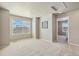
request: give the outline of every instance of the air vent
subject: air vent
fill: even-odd
[[[51,8],[56,11],[58,10],[56,7],[52,6]]]
[[[67,6],[65,2],[62,2],[65,8],[67,8]]]

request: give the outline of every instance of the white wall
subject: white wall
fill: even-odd
[[[41,29],[40,29],[41,31],[40,31],[40,37],[41,37],[41,39],[44,39],[50,41],[51,40],[52,41],[52,19],[51,18],[52,18],[51,15],[50,16],[44,16],[44,17],[42,17],[42,19],[41,19],[41,23],[42,21],[48,21],[48,29],[42,29],[42,27],[41,27]],[[41,26],[42,26],[42,25]]]
[[[41,9],[40,6],[34,5],[32,5],[31,13],[31,17],[33,17],[33,37],[36,38],[36,33],[35,35],[36,31],[35,33],[36,29],[35,31],[36,26],[35,28],[36,22],[35,24],[36,20],[35,17],[40,17],[40,34],[40,38],[45,40],[53,42],[51,41],[52,39],[52,12],[50,8],[45,8],[45,6],[41,6]],[[48,29],[42,29],[42,28],[41,25],[42,26],[41,22],[43,21],[48,21]]]

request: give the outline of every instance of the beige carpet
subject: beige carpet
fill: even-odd
[[[15,42],[11,42],[11,44],[9,46],[5,48],[0,50],[0,55],[7,56],[58,56],[67,55],[65,56],[70,55],[70,56],[73,55],[79,55],[79,54],[76,54],[76,51],[73,51],[75,50],[69,47],[68,46],[67,44],[59,43],[50,43],[46,41],[39,39],[40,40],[30,39],[22,39],[24,40],[19,40]],[[77,52],[78,52],[78,51],[77,50]]]
[[[57,42],[62,43],[67,43],[66,36],[60,35],[58,35],[58,38]]]

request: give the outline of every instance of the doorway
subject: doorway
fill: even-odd
[[[57,33],[57,37],[56,35],[57,39],[57,42],[64,43],[68,43],[69,37],[69,17],[65,17],[61,18],[57,18],[57,22],[56,20],[57,26],[56,25],[57,28],[57,32],[56,30]]]
[[[36,39],[40,39],[40,17],[36,17]]]

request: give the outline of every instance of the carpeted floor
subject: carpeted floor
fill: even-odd
[[[78,50],[77,53],[76,52],[73,48],[70,48],[67,44],[61,43],[50,43],[46,41],[39,39],[40,40],[32,39],[22,39],[24,40],[20,40],[12,42],[11,43],[8,47],[1,49],[0,50],[0,55],[3,56],[67,56],[71,55],[69,56],[75,55],[79,55],[78,51],[79,52]]]

